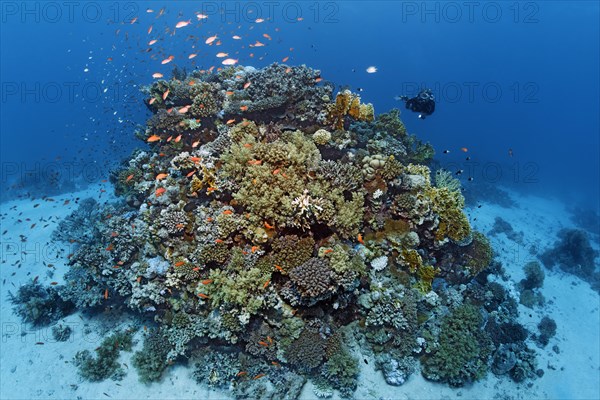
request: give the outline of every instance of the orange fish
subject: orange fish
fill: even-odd
[[[263,36],[264,37],[268,39],[268,40],[272,40],[271,36],[266,33],[264,33]]]
[[[275,169],[272,173],[273,175],[277,175],[280,171],[280,169]]]
[[[194,170],[190,172],[185,176],[188,178],[195,174],[195,173],[198,171]]]
[[[190,157],[190,160],[196,164],[198,164],[201,160],[201,158],[199,157],[192,157],[194,156]]]
[[[104,295],[104,299],[107,300],[109,296],[108,288],[106,289],[105,290]]]
[[[207,279],[200,282],[204,285],[206,285],[211,283],[214,281],[211,279]]]
[[[226,210],[222,212],[224,213],[222,214],[227,215],[231,215],[234,213],[230,210]]]
[[[166,191],[166,189],[164,188],[157,188],[155,192],[155,196],[158,197],[162,196]]]
[[[359,233],[357,236],[357,238],[358,242],[364,245],[364,241],[362,236],[363,235]]]
[[[152,105],[156,100],[156,98],[153,98],[149,100],[149,105]]]
[[[164,101],[165,99],[166,101],[167,96],[169,95],[170,89],[167,89],[164,93],[162,97]]]
[[[190,108],[191,106],[190,105],[182,107],[177,111],[182,114],[187,113],[187,112]]]
[[[189,21],[181,21],[177,23],[175,27],[178,29],[181,28],[188,26],[191,22],[191,20],[187,20]]]
[[[292,68],[288,67],[285,71],[285,73],[290,73],[292,70]]]
[[[270,280],[267,280],[263,285],[263,289],[267,289],[265,288],[270,284]]]
[[[191,86],[195,85],[195,80],[194,82],[193,80],[189,82],[188,85]]]
[[[217,39],[217,35],[215,35],[210,37],[205,40],[205,44],[210,44],[216,40]]]
[[[265,46],[265,44],[257,40],[254,44],[250,44],[250,47],[261,47]]]
[[[264,224],[265,228],[270,230],[275,229],[275,226],[268,224],[265,220]]]
[[[181,141],[182,136],[181,134],[177,136],[174,140],[175,143],[179,143],[177,142]]]
[[[324,250],[323,254],[328,254],[334,251],[332,250],[334,249],[327,249],[325,250]]]
[[[240,106],[240,110],[242,111],[246,111],[248,110],[248,106],[244,105],[242,106]]]
[[[468,152],[468,149],[466,147],[462,147],[461,150],[461,151],[466,152]]]
[[[266,375],[262,373],[257,375],[252,379],[255,380],[259,379],[261,378],[265,376]]]
[[[250,160],[249,159],[248,164],[253,165],[259,165],[263,162],[260,160]]]
[[[284,63],[288,61],[289,57],[290,56],[286,56],[286,57],[282,59],[282,63],[283,61]]]
[[[183,266],[185,263],[184,261],[180,261],[176,263],[175,262],[174,266],[177,267]]]
[[[198,55],[195,53],[193,53],[189,55],[188,58],[188,59],[192,59],[196,57]]]
[[[235,35],[231,37],[233,38],[231,39],[238,40],[242,39],[240,36],[236,35]]]
[[[263,18],[257,18],[255,21],[255,23],[261,23],[265,21]]]
[[[200,141],[197,141],[192,143],[192,148],[193,148],[197,147],[200,143]]]
[[[322,81],[322,78],[321,77],[317,77],[316,79],[315,77],[315,82],[317,83]]]
[[[278,362],[274,361],[270,362],[273,363],[271,364],[277,367],[280,367],[280,364]]]
[[[198,297],[205,299],[208,299],[209,297],[209,296],[203,293],[198,293]]]
[[[168,178],[168,174],[166,173],[161,173],[156,176],[156,180],[158,181],[166,178],[167,176]]]
[[[104,250],[108,251],[112,251],[114,248],[113,244],[112,243]]]
[[[245,371],[241,371],[235,375],[237,376],[235,377],[239,377],[242,376],[247,375],[247,372]]]
[[[243,85],[243,89],[247,89],[251,84],[251,82],[248,82]]]
[[[158,40],[154,39],[150,41],[149,40],[148,45],[149,45],[151,46],[157,42],[157,41]]]
[[[172,55],[162,61],[161,64],[166,64],[170,62],[174,59],[174,56]]]
[[[125,182],[129,182],[132,178],[133,180],[134,175],[135,174],[133,174],[129,175],[126,179]]]
[[[227,91],[226,94],[228,96],[230,96],[234,94],[234,91]]]
[[[163,76],[163,74],[159,73],[155,73],[151,76],[155,79],[162,78]]]
[[[218,53],[217,53],[216,57],[219,58],[227,57],[229,54],[224,52],[220,52]]]
[[[219,244],[224,242],[222,241],[224,240],[219,239],[216,239],[215,242]]]
[[[229,125],[235,123],[235,119],[230,119],[225,123]]]
[[[232,65],[233,65],[237,64],[239,60],[237,59],[236,59],[229,58],[222,61],[222,64],[227,66]]]
[[[263,341],[258,341],[258,344],[262,346],[267,347],[269,346],[269,344]]]
[[[161,137],[157,135],[154,135],[150,136],[147,140],[147,142],[151,143],[153,142],[160,141],[161,139]]]

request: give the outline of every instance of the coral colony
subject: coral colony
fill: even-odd
[[[75,307],[80,310],[124,306],[142,322],[106,337],[95,353],[80,351],[73,363],[88,380],[119,379],[124,373],[118,361],[120,351],[129,351],[140,340],[132,361],[142,382],[160,381],[174,364],[187,364],[197,381],[240,397],[296,399],[307,380],[312,382],[316,396],[327,397],[336,391],[349,398],[356,388],[361,364],[370,360],[390,385],[401,385],[415,372],[431,380],[459,387],[484,377],[490,371],[521,381],[536,376],[535,354],[524,342],[530,333],[516,322],[518,305],[502,286],[486,279],[491,272],[500,273],[486,236],[470,228],[459,181],[443,171],[432,173],[427,165],[434,155],[432,147],[407,132],[396,109],[380,115],[348,89],[334,95],[334,86],[309,67],[274,64],[260,70],[235,65],[213,74],[175,72],[172,80],[160,80],[143,89],[152,117],[136,135],[150,146],[148,150],[138,150],[110,177],[120,201],[103,207],[88,199],[58,228],[54,239],[78,243],[63,284],[46,288],[36,283],[25,286],[13,297],[18,313],[35,324],[59,319]]]

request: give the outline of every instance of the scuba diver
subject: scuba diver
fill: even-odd
[[[419,113],[418,118],[423,119],[432,114],[435,110],[435,97],[430,89],[422,89],[415,97],[411,98],[407,96],[400,96],[395,99],[405,101],[406,105],[406,108]]]

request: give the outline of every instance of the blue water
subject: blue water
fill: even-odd
[[[20,173],[46,174],[54,169],[67,175],[87,167],[86,181],[103,179],[109,167],[127,155],[137,143],[131,134],[136,124],[143,124],[147,114],[137,88],[152,81],[152,72],[169,73],[173,65],[186,68],[218,66],[217,51],[230,52],[241,63],[261,67],[290,55],[289,64],[306,64],[322,70],[323,78],[354,89],[361,88],[363,100],[373,103],[378,113],[403,105],[393,98],[401,94],[415,94],[419,87],[432,87],[438,101],[436,114],[424,121],[416,118],[416,114],[405,112],[403,118],[410,131],[431,142],[438,151],[438,162],[451,168],[468,170],[476,182],[502,183],[519,190],[547,196],[558,195],[566,201],[598,209],[599,156],[599,39],[597,2],[490,2],[467,6],[460,2],[386,2],[256,3],[228,3],[220,12],[215,9],[220,3],[166,3],[164,16],[156,17],[163,3],[83,3],[69,7],[54,3],[3,2],[1,34],[2,46],[2,186],[14,184]],[[268,43],[264,48],[242,49],[244,42],[229,39],[235,33]],[[179,29],[173,37],[163,30],[191,17],[194,25]],[[225,39],[220,47],[206,47],[203,40],[214,33]],[[198,56],[193,61],[186,58],[193,50],[187,35],[198,36]],[[193,12],[204,11],[210,17],[198,24]],[[143,52],[152,37],[159,40],[150,53]],[[171,64],[161,65],[159,61],[171,54],[177,56]],[[379,69],[376,74],[366,74],[365,69],[372,65]],[[460,147],[469,149],[470,162],[466,162]],[[252,23],[259,16],[268,20],[261,24]],[[274,40],[268,41],[261,33],[268,33]],[[154,32],[146,34],[151,24]]]
[[[110,171],[129,158],[133,150],[147,145],[134,136],[152,114],[146,108],[140,88],[153,82],[152,74],[161,73],[168,80],[174,67],[190,70],[221,67],[220,51],[242,64],[261,68],[275,62],[319,68],[323,79],[360,94],[363,103],[373,103],[376,114],[400,107],[408,131],[431,143],[436,151],[434,165],[452,171],[461,180],[467,199],[483,187],[504,188],[514,193],[539,196],[581,210],[590,232],[599,232],[597,216],[600,212],[600,4],[589,1],[462,2],[382,1],[260,2],[174,2],[1,2],[0,47],[0,203],[17,198],[57,196],[108,180]],[[395,97],[415,95],[422,88],[431,88],[436,98],[436,112],[422,121]],[[542,234],[551,244],[563,219],[526,237],[528,257]],[[12,232],[21,227],[21,216],[11,210],[1,216]],[[468,213],[473,225],[492,226],[490,215],[475,222],[472,208]],[[36,275],[20,271],[15,287]],[[496,253],[512,241],[495,238]],[[223,44],[208,46],[204,41],[215,34]],[[564,386],[565,399],[577,391],[570,382]],[[175,30],[177,22],[191,20],[191,25]],[[585,298],[586,306],[598,300],[594,293]],[[519,271],[513,278],[518,283],[521,265],[507,265]],[[54,277],[40,274],[46,285]],[[194,14],[204,13],[209,17],[199,21]],[[80,386],[96,394],[96,386]],[[366,71],[370,65],[378,68],[374,74]],[[536,329],[537,319],[525,320]],[[568,364],[561,358],[553,368]],[[597,331],[585,327],[588,336]],[[266,46],[249,47],[258,41]],[[160,64],[171,55],[174,61]]]

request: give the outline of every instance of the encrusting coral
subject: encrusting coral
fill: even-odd
[[[407,132],[397,110],[375,116],[372,105],[362,103],[358,95],[345,90],[334,96],[334,85],[320,80],[320,72],[305,66],[272,65],[261,69],[239,66],[225,68],[212,74],[177,71],[177,79],[156,81],[144,89],[147,105],[153,115],[138,136],[149,144],[148,151],[138,151],[111,175],[116,191],[126,201],[100,207],[88,200],[61,224],[54,240],[78,239],[64,283],[46,294],[34,289],[42,300],[57,297],[82,309],[123,304],[153,325],[132,361],[143,382],[156,381],[169,372],[169,366],[189,357],[196,363],[195,380],[220,388],[230,388],[236,397],[258,397],[268,379],[276,395],[296,398],[308,377],[324,395],[335,389],[347,398],[353,396],[360,365],[346,339],[353,337],[369,347],[389,383],[402,384],[421,360],[426,377],[459,386],[483,376],[491,349],[481,327],[478,305],[455,308],[449,301],[462,297],[456,285],[468,284],[491,263],[492,253],[486,237],[470,228],[458,182],[446,174],[437,174],[433,183],[428,163],[434,150]],[[111,353],[104,370],[87,378],[101,380],[112,373],[116,356]],[[89,354],[78,357],[87,371],[97,363]],[[37,321],[25,305],[16,310],[25,318]],[[24,289],[18,295],[20,302],[28,305]],[[63,314],[50,308],[51,321]],[[450,316],[442,317],[450,304],[454,309]]]

